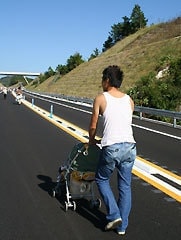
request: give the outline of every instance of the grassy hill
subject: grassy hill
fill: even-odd
[[[103,69],[109,65],[118,65],[124,70],[124,78],[122,86],[122,91],[127,91],[130,87],[134,85],[136,81],[150,72],[154,72],[157,74],[156,70],[160,62],[163,57],[176,58],[181,57],[181,17],[168,22],[159,24],[144,28],[134,34],[127,37],[123,40],[118,42],[110,49],[100,55],[96,58],[88,62],[85,62],[64,76],[62,77],[56,75],[48,79],[44,82],[35,87],[35,85],[28,86],[27,89],[38,92],[45,92],[63,94],[71,96],[79,96],[83,97],[94,98],[96,94],[101,92],[101,78]]]

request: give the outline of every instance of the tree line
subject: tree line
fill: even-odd
[[[102,50],[103,52],[112,47],[115,43],[136,32],[147,25],[148,19],[145,18],[144,14],[141,10],[140,6],[136,4],[133,9],[131,14],[130,18],[126,16],[123,17],[123,22],[121,22],[112,26],[111,25],[111,30],[109,34],[108,38],[103,45],[103,49]]]

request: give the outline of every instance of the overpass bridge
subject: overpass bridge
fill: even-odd
[[[23,76],[27,84],[29,84],[26,78],[26,76],[31,76],[35,77],[40,75],[42,73],[38,73],[34,72],[35,73],[31,72],[6,72],[0,71],[0,75],[18,75]]]
[[[25,72],[1,72],[0,70],[0,75],[14,75],[29,76],[38,76],[41,74],[39,73]]]

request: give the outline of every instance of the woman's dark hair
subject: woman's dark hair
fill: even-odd
[[[121,86],[123,79],[123,71],[116,65],[111,65],[113,66],[109,66],[103,70],[102,74],[103,74],[102,80],[104,81],[108,79],[109,79],[109,82],[110,86],[118,88]]]

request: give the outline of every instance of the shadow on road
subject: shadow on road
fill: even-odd
[[[105,231],[104,228],[106,224],[106,217],[104,213],[99,209],[95,208],[90,208],[90,204],[88,199],[84,198],[80,198],[80,199],[73,200],[76,202],[76,210],[75,210],[78,214],[87,219],[97,228],[102,229],[100,230]],[[53,189],[55,188],[56,184],[56,182],[53,182],[51,177],[42,175],[37,175],[37,178],[43,182],[37,185],[43,190],[46,191],[49,195],[53,197],[52,192],[53,194]],[[57,196],[55,196],[55,198],[58,202],[59,201],[61,209],[66,212],[65,208],[66,194],[65,192],[61,197]],[[69,211],[74,210],[71,208],[69,208],[68,212]]]
[[[107,222],[106,221],[106,215],[99,209],[94,208],[90,208],[89,204],[90,205],[88,200],[83,198],[83,199],[76,200],[77,207],[76,210],[77,213],[87,219],[97,228],[102,229],[100,230],[105,231],[105,226]]]
[[[55,187],[56,183],[51,180],[53,179],[48,176],[41,175],[37,175],[37,178],[43,182],[37,185],[41,188],[41,189],[45,191],[50,195],[52,195],[52,189]]]

